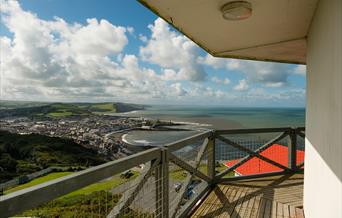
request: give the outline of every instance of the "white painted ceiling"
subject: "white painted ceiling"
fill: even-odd
[[[234,21],[230,21],[223,19],[220,9],[223,4],[229,2],[229,0],[139,0],[139,1],[165,20],[212,55],[218,57],[228,57],[235,58],[293,63],[306,63],[306,38],[314,13],[318,0],[252,0],[248,1],[252,4],[252,16],[246,20]]]

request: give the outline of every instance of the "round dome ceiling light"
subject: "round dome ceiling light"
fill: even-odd
[[[252,4],[246,1],[232,1],[223,5],[221,8],[222,15],[224,19],[229,20],[241,20],[249,18],[252,14]]]

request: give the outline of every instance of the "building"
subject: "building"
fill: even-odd
[[[128,190],[120,202],[113,209],[107,217],[117,217],[125,211],[133,212],[129,207],[145,185],[155,186],[155,189],[146,189],[144,197],[153,196],[146,206],[155,208],[155,217],[187,217],[201,198],[218,191],[216,184],[223,185],[218,182],[234,183],[231,178],[223,179],[224,173],[215,174],[215,139],[217,138],[246,151],[243,147],[222,136],[228,134],[271,132],[282,132],[278,139],[289,135],[292,143],[287,167],[273,161],[254,151],[249,151],[249,157],[256,156],[283,169],[285,173],[291,171],[295,173],[301,169],[301,164],[296,166],[296,134],[305,137],[304,210],[305,216],[311,218],[342,218],[342,80],[342,0],[258,0],[241,1],[219,0],[139,0],[142,3],[208,52],[216,57],[303,64],[307,65],[307,85],[306,120],[305,135],[302,128],[283,128],[251,130],[227,130],[207,132],[166,145],[162,148],[153,148],[137,154],[80,172],[76,174],[0,197],[0,217],[9,217],[73,191],[144,163],[151,163],[151,168],[146,170],[136,185]],[[255,210],[248,208],[249,200],[261,192],[252,190],[245,195],[238,192],[240,199],[226,199],[223,193],[215,202],[223,201],[220,207],[211,212],[206,210],[206,217],[215,217],[213,212],[232,213],[240,218],[234,208],[237,204],[241,210],[241,202],[247,198],[247,207],[244,208],[249,217],[260,217],[255,214]],[[169,185],[169,162],[176,164],[187,172],[186,182],[179,192],[182,196],[171,196],[172,192]],[[185,159],[178,158],[173,152],[204,138],[206,143],[199,149],[196,168],[187,163]],[[269,212],[267,217],[287,217],[297,209],[302,212],[295,217],[303,217],[303,209],[277,203],[273,211],[268,201],[264,209]],[[202,190],[195,190],[199,195],[190,202],[182,203],[183,197],[191,183],[193,175],[206,182]],[[207,175],[197,169],[204,152],[208,152],[208,170]],[[288,184],[282,185],[288,176],[261,188],[266,190],[277,184],[285,188]],[[249,180],[247,184],[239,183],[246,187],[254,182]],[[155,177],[154,184],[149,178],[153,176]],[[282,216],[285,208],[287,215]],[[210,200],[210,196],[204,200]],[[232,200],[235,204],[231,205]]]
[[[312,218],[320,217],[338,218],[342,217],[342,104],[342,1],[338,0],[271,0],[259,1],[255,0],[243,1],[235,10],[233,5],[226,5],[230,0],[217,0],[209,1],[189,0],[185,1],[179,0],[160,1],[156,0],[139,0],[146,6],[215,57],[221,57],[303,64],[307,65],[306,140],[304,192],[304,211],[306,216]]]
[[[256,157],[252,158],[245,163],[234,170],[235,174],[239,176],[250,175],[261,174],[281,171],[282,169],[269,163],[262,160]],[[260,154],[285,166],[289,165],[288,164],[288,155],[289,151],[288,147],[283,145],[277,144],[273,144],[273,145],[264,150]],[[305,152],[297,149],[296,154],[297,152],[296,159],[296,163],[298,164],[304,161],[304,156]],[[241,160],[236,158],[235,160],[231,160],[224,163],[228,168],[233,166]]]

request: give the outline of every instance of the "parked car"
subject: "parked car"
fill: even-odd
[[[130,170],[128,170],[120,174],[120,177],[123,178],[127,179],[134,175],[132,171]]]
[[[178,182],[174,184],[174,188],[176,192],[179,192],[180,188],[181,190],[182,184],[183,183]]]

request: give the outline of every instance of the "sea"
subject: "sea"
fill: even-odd
[[[145,110],[129,112],[120,115],[131,117],[158,120],[171,121],[184,124],[176,128],[184,128],[189,130],[187,131],[131,131],[123,135],[122,139],[129,144],[139,146],[160,146],[182,139],[209,129],[231,129],[254,128],[292,127],[300,127],[305,126],[305,108],[278,108],[274,107],[270,108],[252,107],[248,107],[196,106],[162,105],[155,105],[151,106],[147,106]]]

